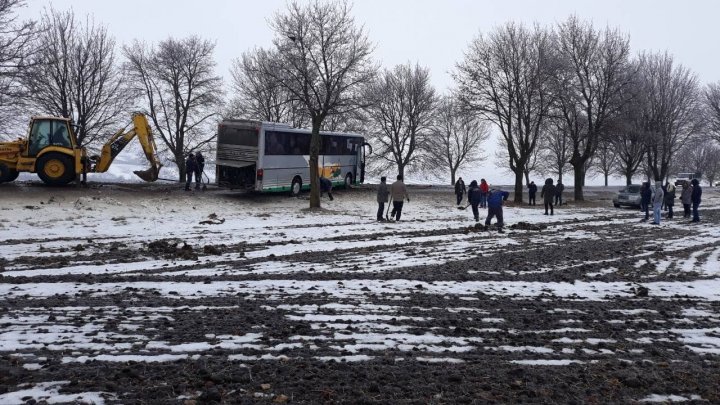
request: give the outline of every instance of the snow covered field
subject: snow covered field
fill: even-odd
[[[188,194],[176,186],[126,184],[56,189],[21,183],[0,186],[0,403],[23,403],[29,399],[87,403],[215,401],[222,402],[298,402],[379,400],[541,402],[720,401],[717,386],[720,378],[720,212],[714,191],[706,189],[700,225],[678,218],[656,227],[640,222],[638,211],[612,208],[606,192],[590,193],[596,202],[563,206],[552,216],[543,216],[540,207],[505,207],[506,233],[476,229],[470,212],[455,209],[452,195],[436,188],[412,190],[400,223],[376,223],[373,190],[343,190],[319,212],[307,211],[308,200],[277,196],[253,196],[217,190]]]

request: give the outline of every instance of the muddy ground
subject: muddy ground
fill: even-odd
[[[0,187],[0,402],[41,403],[45,399],[74,402],[159,404],[244,403],[630,403],[638,401],[682,401],[720,404],[720,207],[714,204],[715,190],[706,190],[701,224],[691,224],[680,215],[656,227],[642,222],[637,210],[612,208],[610,189],[589,189],[589,202],[565,204],[553,217],[543,215],[539,207],[506,207],[506,232],[476,228],[471,213],[455,209],[449,188],[411,188],[412,198],[400,223],[376,223],[372,189],[339,190],[322,212],[307,212],[307,200],[281,196],[251,196],[219,190],[187,193],[174,186],[110,185],[60,189],[20,183]]]

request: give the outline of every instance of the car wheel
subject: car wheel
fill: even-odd
[[[75,179],[75,174],[73,162],[69,156],[57,153],[50,153],[39,158],[36,164],[36,171],[41,180],[47,184],[53,186],[60,186],[68,184]]]
[[[345,178],[344,183],[344,187],[347,189],[351,188],[353,182],[353,178],[352,173],[348,173]]]
[[[302,189],[302,182],[301,177],[297,176],[292,180],[291,187],[291,196],[295,197],[299,196],[300,193]]]

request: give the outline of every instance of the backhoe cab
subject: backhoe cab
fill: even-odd
[[[14,181],[21,172],[36,173],[47,185],[65,185],[83,175],[83,181],[87,173],[101,173],[107,171],[115,158],[134,137],[138,137],[146,157],[151,164],[150,169],[133,172],[145,181],[152,182],[157,180],[161,165],[156,154],[157,148],[146,118],[143,114],[137,113],[132,116],[132,127],[128,132],[124,128],[113,135],[102,148],[100,156],[88,157],[85,148],[78,145],[76,137],[69,119],[54,117],[32,117],[27,138],[9,142],[0,142],[0,183]]]

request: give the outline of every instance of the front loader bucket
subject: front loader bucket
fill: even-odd
[[[143,180],[147,182],[154,182],[158,180],[159,172],[161,167],[152,166],[152,167],[146,170],[142,170],[134,171],[133,173]]]

